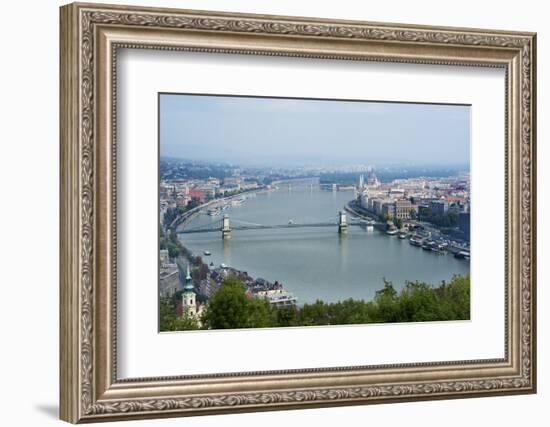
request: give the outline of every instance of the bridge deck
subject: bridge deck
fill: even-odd
[[[326,227],[336,227],[340,224],[336,222],[321,222],[323,223],[288,224],[266,225],[239,225],[230,227],[230,231],[243,230],[279,229],[303,228]],[[178,234],[207,233],[205,232],[218,232],[222,231],[221,225],[217,227],[213,227],[190,229],[185,229],[178,231]],[[351,222],[346,224],[349,226],[360,226],[373,225],[359,222]]]

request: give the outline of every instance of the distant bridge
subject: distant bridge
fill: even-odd
[[[345,211],[340,211],[338,215],[338,220],[331,221],[304,223],[295,223],[291,221],[285,224],[262,224],[250,223],[236,220],[234,221],[241,224],[230,226],[230,220],[228,215],[224,215],[222,219],[212,222],[208,224],[194,227],[188,227],[178,230],[178,234],[208,233],[211,232],[221,232],[223,239],[229,239],[232,231],[243,230],[287,229],[306,228],[337,227],[339,234],[346,233],[349,226],[358,226],[369,227],[374,225],[374,221],[356,220],[348,221],[347,216]]]

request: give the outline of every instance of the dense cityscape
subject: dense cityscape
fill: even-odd
[[[466,168],[349,165],[329,167],[290,167],[282,168],[248,167],[210,162],[200,162],[177,159],[160,159],[159,207],[160,213],[159,295],[161,302],[161,330],[175,330],[228,327],[288,326],[310,324],[352,323],[374,321],[393,321],[378,314],[381,295],[388,291],[396,301],[402,297],[386,282],[375,302],[353,302],[365,305],[365,318],[348,320],[335,313],[344,309],[337,304],[326,305],[323,319],[313,319],[311,315],[312,305],[301,304],[287,285],[274,278],[255,277],[233,266],[209,262],[210,252],[192,253],[181,239],[181,232],[212,232],[207,229],[193,229],[189,226],[197,216],[205,215],[214,220],[220,217],[218,232],[223,239],[229,239],[238,227],[230,225],[227,209],[245,204],[248,197],[273,191],[303,180],[327,192],[345,192],[349,200],[341,209],[337,223],[338,233],[345,233],[352,226],[385,234],[391,239],[402,239],[422,251],[459,258],[467,263],[470,255],[470,178]],[[221,315],[216,317],[215,304],[223,304],[223,294],[230,292],[243,294],[242,306],[249,306],[257,320],[255,324],[241,323],[233,324]],[[417,283],[414,292],[431,292],[439,298],[447,298],[446,288],[436,288]],[[469,316],[462,307],[451,312],[420,320],[450,319]],[[325,226],[321,224],[296,224],[291,220],[286,224],[276,225],[282,228]],[[456,277],[449,286],[465,287],[464,281]],[[469,277],[467,277],[468,299],[469,305]],[[395,314],[395,322],[404,320]]]

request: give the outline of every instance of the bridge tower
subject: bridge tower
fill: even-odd
[[[339,234],[343,234],[347,233],[347,228],[348,228],[346,212],[342,209],[339,213],[338,230]]]
[[[226,214],[224,214],[222,222],[222,229],[221,227],[222,235],[222,240],[226,240],[230,239],[231,233],[230,225],[229,220],[229,216]]]

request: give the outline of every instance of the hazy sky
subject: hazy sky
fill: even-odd
[[[469,164],[470,148],[470,106],[314,100],[161,94],[160,99],[160,142],[161,156],[200,160],[222,161],[245,165],[323,165],[400,163],[426,165],[446,165]]]

